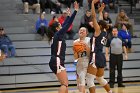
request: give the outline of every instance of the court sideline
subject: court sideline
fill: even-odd
[[[0,92],[1,93],[57,93],[58,87],[53,87],[49,88],[37,88],[27,89],[23,89],[9,90],[5,90]],[[124,88],[118,88],[116,84],[115,87],[116,88],[112,88],[113,92],[116,93],[140,93],[140,82],[131,82],[129,83],[123,83],[127,86]],[[69,89],[69,93],[79,93],[76,86],[70,86]],[[97,85],[96,92],[97,93],[107,93],[105,91],[101,86]],[[89,93],[87,88],[86,92]]]

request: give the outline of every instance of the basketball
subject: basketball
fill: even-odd
[[[86,50],[86,46],[85,43],[81,42],[75,42],[73,46],[74,51],[78,52],[82,52]]]

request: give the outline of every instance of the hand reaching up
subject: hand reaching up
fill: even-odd
[[[77,12],[79,9],[79,5],[76,0],[74,3],[74,8]]]
[[[67,8],[66,12],[67,10],[67,15],[70,16],[71,15],[71,11],[70,8]]]
[[[92,4],[96,4],[99,0],[92,0]]]
[[[102,3],[100,8],[98,10],[99,12],[103,12],[103,11],[105,7],[105,5],[106,4]]]

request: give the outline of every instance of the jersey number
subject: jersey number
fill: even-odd
[[[106,45],[107,41],[107,40],[104,36],[101,41],[101,44]]]

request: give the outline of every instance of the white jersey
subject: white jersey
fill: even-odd
[[[78,58],[78,63],[77,64],[76,71],[79,77],[80,83],[80,85],[85,85],[85,81],[87,70],[88,65],[89,61],[89,57],[87,56],[82,57]],[[87,36],[84,40],[84,41],[90,48],[90,38],[88,37]],[[76,39],[74,42],[80,41],[80,39]]]
[[[90,47],[90,37],[86,37],[83,41]],[[74,42],[80,41],[80,39],[76,39]]]

